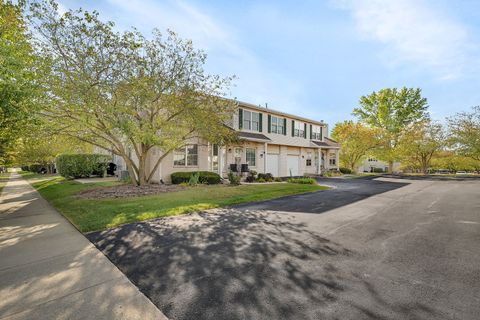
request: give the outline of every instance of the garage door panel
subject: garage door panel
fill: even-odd
[[[274,177],[278,177],[279,176],[278,172],[279,160],[279,155],[277,154],[267,154],[267,162],[266,171],[267,173],[271,173]]]
[[[299,175],[299,156],[289,155],[287,157],[287,171],[288,175],[297,176]]]

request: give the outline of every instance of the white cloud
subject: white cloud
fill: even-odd
[[[109,4],[118,11],[115,17],[122,23],[121,28],[129,28],[128,22],[147,34],[153,28],[165,29],[169,28],[175,31],[182,37],[192,39],[196,47],[203,49],[209,54],[208,65],[214,72],[227,75],[235,74],[238,78],[233,93],[238,99],[257,104],[268,102],[270,106],[292,112],[299,107],[299,97],[302,91],[300,85],[296,81],[279,73],[268,70],[255,54],[244,45],[230,25],[224,23],[217,17],[208,14],[196,7],[182,0],[173,0],[160,3],[150,0],[108,0]],[[116,20],[110,15],[109,19]]]
[[[350,11],[356,22],[358,29],[363,37],[381,42],[386,46],[386,55],[385,60],[392,64],[413,63],[418,67],[430,69],[439,79],[445,80],[460,78],[469,67],[470,55],[473,48],[467,28],[461,23],[433,5],[421,0],[405,0],[401,1],[389,0],[341,0],[334,3],[340,7]]]

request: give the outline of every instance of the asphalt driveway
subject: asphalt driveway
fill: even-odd
[[[480,196],[480,181],[446,181],[378,179],[374,180],[340,180],[328,179],[326,184],[335,184],[335,189],[203,213],[127,225],[115,229],[89,234],[89,238],[171,319],[477,319],[480,312]]]

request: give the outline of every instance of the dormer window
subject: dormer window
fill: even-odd
[[[240,109],[239,112],[241,120],[240,123],[240,128],[243,129],[262,132],[261,117],[261,113],[245,110]]]
[[[285,118],[282,118],[274,116],[269,115],[270,128],[269,132],[272,133],[283,134],[285,135],[286,133],[285,129],[286,131],[285,125],[286,121]]]
[[[294,124],[294,136],[299,137],[305,137],[305,124],[301,122],[295,121]]]
[[[312,126],[311,139],[314,140],[322,140],[322,127],[318,126]]]

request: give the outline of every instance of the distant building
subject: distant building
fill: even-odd
[[[361,164],[358,168],[358,172],[377,172],[381,170],[384,172],[388,172],[389,168],[389,164],[385,161],[379,160],[373,157],[367,157]],[[401,166],[400,162],[394,162],[393,165],[393,172],[399,172],[401,171],[400,166]]]

